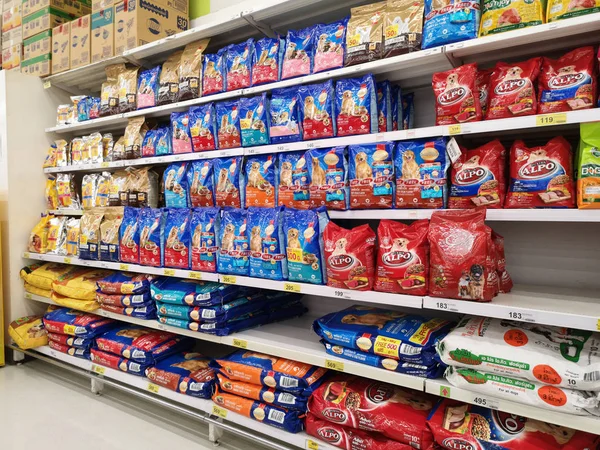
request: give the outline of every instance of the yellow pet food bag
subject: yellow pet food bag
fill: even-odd
[[[548,0],[547,17],[547,22],[552,22],[558,20],[581,16],[600,11],[600,0]]]
[[[30,235],[28,246],[28,251],[34,253],[39,253],[43,254],[47,252],[48,229],[48,221],[55,216],[49,215],[44,215],[40,220],[34,227]]]
[[[576,161],[577,195],[578,208],[583,209],[600,209],[600,125],[596,122],[580,124],[580,140],[578,153]]]
[[[482,0],[482,11],[481,24],[479,34],[480,37],[526,27],[543,24],[546,5],[546,0]]]
[[[48,298],[52,298],[51,297],[52,290],[45,290],[32,285],[26,282],[24,282],[24,288],[26,292],[36,295]]]
[[[60,305],[68,308],[87,312],[91,312],[96,310],[100,307],[96,300],[85,300],[74,298],[72,298],[58,294],[58,293],[53,291],[51,295],[51,299],[55,302]]]
[[[43,346],[48,344],[48,337],[43,325],[41,316],[27,316],[17,319],[10,323],[8,330],[9,335],[19,347],[24,350]]]
[[[58,203],[58,195],[56,183],[56,179],[54,176],[50,176],[46,181],[45,192],[47,209],[52,210],[58,209],[59,204]]]
[[[27,283],[35,287],[48,291],[52,289],[52,283],[61,276],[73,270],[78,270],[76,268],[66,265],[55,263],[47,263],[43,264],[34,264],[23,268],[20,272],[21,278]]]
[[[96,281],[106,277],[113,272],[101,269],[95,269],[77,268],[77,269],[62,275],[52,283],[52,290],[57,293],[63,296],[75,299],[86,300],[95,300],[96,296]]]

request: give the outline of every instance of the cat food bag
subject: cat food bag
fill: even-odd
[[[540,72],[542,58],[537,57],[523,62],[510,64],[501,62],[497,63],[491,75],[488,97],[488,107],[485,119],[509,118],[517,116],[534,115],[537,111],[537,102],[535,88],[536,80]]]
[[[595,0],[571,0],[567,2],[566,0],[549,0],[547,6],[547,22],[549,23],[558,20],[594,13],[600,11],[600,4]]]
[[[252,85],[254,86],[278,81],[281,76],[281,65],[283,57],[283,53],[285,48],[285,40],[277,38],[263,38],[255,42],[254,47],[252,67]]]
[[[181,269],[189,269],[190,265],[190,237],[191,239],[190,211],[186,208],[165,208],[165,224],[163,236],[164,262],[165,267]]]
[[[81,205],[77,188],[74,174],[57,174],[56,179],[56,183],[58,199],[58,205],[59,209],[74,209],[76,210],[81,209]]]
[[[241,146],[246,147],[270,144],[268,118],[269,119],[267,94],[264,93],[258,96],[247,98],[240,98],[238,103],[239,107],[241,138]]]
[[[313,73],[317,73],[329,70],[343,67],[344,63],[346,36],[346,32],[348,17],[346,19],[328,24],[320,24],[316,25],[314,38],[315,42],[315,49]]]
[[[575,206],[575,192],[572,166],[573,156],[569,142],[562,137],[555,137],[543,146],[529,148],[521,140],[515,141],[510,151],[509,161],[510,167],[510,181],[505,204],[505,208],[571,208]]]
[[[98,208],[90,211],[85,211],[81,218],[80,225],[79,254],[81,259],[92,260],[99,260],[100,240],[100,228],[104,213],[103,209]]]
[[[102,136],[103,157],[104,161],[113,161],[114,141],[112,133],[107,133]]]
[[[278,179],[279,181],[277,198],[278,206],[285,206],[303,210],[310,208],[310,189],[309,174],[305,152],[287,152],[279,154],[278,168],[279,174]]]
[[[125,64],[116,64],[105,67],[106,81],[102,85],[101,92],[100,115],[102,117],[118,113],[119,105],[119,101],[118,78],[120,73],[125,70]]]
[[[105,213],[100,228],[100,260],[105,261],[118,262],[120,253],[119,248],[120,239],[119,234],[120,227],[124,216],[124,207],[110,207],[105,209]]]
[[[381,220],[378,229],[379,246],[377,260],[377,273],[374,287],[375,291],[424,296],[428,294],[429,250],[427,236],[429,224],[427,220],[418,220],[409,225],[389,220]]]
[[[423,26],[423,21],[424,3],[420,1],[408,0],[389,0],[386,5],[384,18],[383,31],[384,42],[383,43],[383,58],[396,56],[421,49]]]
[[[118,76],[119,113],[124,113],[137,110],[137,84],[139,67],[125,69],[120,72]]]
[[[197,271],[215,273],[217,269],[216,265],[219,248],[217,238],[219,236],[220,220],[220,208],[207,207],[205,208],[196,208],[191,211],[190,228],[192,236],[191,241],[191,269]]]
[[[143,116],[139,117],[135,117],[128,120],[128,123],[124,133],[124,137],[125,159],[137,159],[142,157],[141,149],[145,135],[148,130],[148,127]]]
[[[245,42],[240,44],[228,46],[225,59],[226,73],[226,91],[232,91],[250,87],[252,76],[252,65],[254,46],[254,39],[249,39]]]
[[[163,177],[165,196],[165,206],[172,208],[184,208],[188,207],[188,180],[187,173],[190,162],[180,162],[169,165],[164,172]]]
[[[139,239],[140,237],[138,225],[139,215],[139,209],[125,206],[123,218],[119,233],[119,258],[121,262],[127,263],[138,264],[139,262]]]
[[[179,84],[177,101],[187,100],[197,98],[202,95],[201,77],[202,67],[202,55],[209,42],[209,38],[187,44],[182,53],[179,68]]]
[[[422,48],[425,49],[441,46],[476,38],[478,34],[481,13],[479,0],[466,0],[468,1],[451,0],[447,3],[434,0],[425,0],[423,34],[423,39]]]
[[[159,267],[163,266],[164,262],[163,258],[164,254],[164,249],[162,246],[164,227],[164,215],[162,209],[146,208],[141,208],[139,214],[139,221],[138,225],[140,236],[140,264],[146,266]]]
[[[538,81],[538,107],[537,112],[541,114],[592,108],[594,106],[597,93],[597,78],[595,51],[593,47],[589,46],[576,49],[564,55],[556,61],[546,57],[542,58],[542,66]]]
[[[80,226],[80,219],[73,218],[69,218],[66,223],[66,252],[67,256],[79,256],[79,248]]]
[[[377,108],[377,100],[373,76],[369,74],[360,78],[348,79],[343,79],[336,82],[335,99],[335,112],[336,118],[337,136],[346,136],[351,135],[376,133],[378,129]]]
[[[395,181],[394,170],[394,150],[395,144],[391,142],[375,144],[355,145],[349,146],[349,174],[350,196],[350,209],[367,209],[380,208],[387,209],[392,208],[394,200]]]
[[[124,160],[126,159],[125,148],[125,137],[121,136],[113,146],[110,159],[112,161],[119,161]],[[143,139],[142,142],[143,144]]]
[[[213,171],[214,181],[214,186],[215,206],[225,206],[241,208],[244,203],[242,197],[242,192],[240,184],[241,173],[242,157],[234,157],[230,158],[213,159],[214,166]]]
[[[247,213],[248,227],[250,231],[249,243],[250,247],[249,268],[249,273],[251,277],[265,278],[279,281],[283,280],[287,280],[288,274],[286,255],[284,249],[285,244],[281,226],[283,210],[283,207],[269,208],[248,207]]]
[[[171,54],[163,64],[159,77],[159,84],[157,105],[162,105],[176,102],[179,94],[179,68],[181,57],[183,52],[182,50]]]
[[[82,349],[68,346],[55,341],[48,341],[48,347],[56,351],[87,360],[89,360],[90,356],[90,349],[88,348]]]
[[[101,305],[101,310],[109,312],[115,314],[119,314],[125,316],[146,320],[157,320],[156,305],[153,303],[147,305],[135,307],[124,307],[102,304]]]
[[[321,206],[325,206],[329,209],[334,210],[345,210],[349,208],[348,170],[347,155],[345,147],[336,147],[331,149],[312,149],[306,152],[305,159],[307,159],[310,184],[310,207],[315,208]]]
[[[479,101],[482,111],[482,116],[485,117],[487,113],[488,99],[488,94],[491,74],[494,69],[485,69],[483,70],[479,69],[477,73],[476,81],[475,83],[476,89],[479,95]]]
[[[225,209],[223,212],[219,234],[219,239],[220,247],[217,265],[217,271],[220,273],[249,276],[249,262],[250,252],[247,225],[247,211],[242,209]]]
[[[141,153],[142,151],[142,157],[152,157],[156,156],[156,142],[157,130],[149,130],[146,134],[143,141],[142,146]]]
[[[355,290],[372,290],[375,276],[375,234],[367,223],[349,230],[343,228],[330,221],[323,232],[324,248],[326,263],[327,285],[332,287]]]
[[[210,159],[208,160],[192,161],[187,171],[187,183],[189,187],[189,202],[192,207],[208,207],[215,206],[213,175],[213,170],[214,160]]]
[[[172,141],[172,135],[170,126],[163,126],[165,127],[160,127],[156,130],[155,145],[155,150],[156,156],[168,155],[173,154]]]
[[[173,154],[192,153],[192,139],[190,134],[189,121],[189,112],[176,112],[171,114],[172,140]]]
[[[272,90],[270,105],[270,125],[269,132],[272,144],[276,144],[300,141],[303,135],[300,110],[300,99],[297,86],[288,88],[276,89]]]
[[[351,10],[351,15],[347,25],[345,66],[349,66],[373,61],[381,59],[383,47],[383,30],[384,14],[386,6],[386,2],[380,2],[353,8]]]
[[[202,76],[203,95],[208,95],[223,92],[225,91],[225,57],[227,48],[223,48],[215,54],[206,54],[204,58],[204,62]]]
[[[481,6],[482,10],[481,25],[479,32],[480,37],[521,28],[537,25],[544,23],[545,7],[545,2],[541,0],[534,0],[530,2],[522,2],[518,0],[510,0],[500,4],[491,0],[483,0]]]
[[[140,109],[156,106],[158,97],[159,79],[161,69],[161,65],[141,72],[138,80],[137,95],[137,108]]]
[[[283,59],[281,79],[283,80],[304,75],[309,75],[312,71],[314,56],[315,34],[315,26],[299,30],[292,30],[288,31],[286,39],[286,46]]]
[[[244,164],[245,182],[245,207],[274,207],[276,204],[277,168],[275,163],[276,155],[259,155],[246,157]]]
[[[193,106],[189,111],[189,127],[193,151],[198,152],[209,150],[215,150],[217,143],[216,139],[217,135],[216,118],[215,108],[213,103],[202,104],[204,105]]]
[[[302,116],[303,139],[306,140],[334,137],[336,128],[334,120],[333,107],[334,94],[333,81],[330,80],[323,83],[310,85],[298,86],[300,109]]]
[[[459,157],[452,165],[450,195],[448,207],[452,209],[467,209],[482,206],[489,208],[503,208],[506,187],[505,172],[504,168],[506,163],[506,150],[498,139],[473,150],[463,149]]]
[[[326,208],[321,207],[313,210],[299,210],[287,208],[283,212],[282,231],[285,238],[285,242],[288,270],[288,276],[290,281],[306,282],[314,284],[325,284],[325,275],[324,244],[321,232],[326,226],[329,220]]]
[[[404,130],[406,130],[414,128],[414,93],[409,93],[411,94],[401,95],[402,105],[402,126]]]
[[[472,121],[478,121],[482,120],[482,114],[479,99],[479,94],[476,88],[477,68],[476,64],[472,63],[444,72],[434,74],[432,83],[435,97],[436,97],[436,125],[447,125]]]
[[[90,134],[87,140],[87,145],[91,163],[99,163],[103,162],[104,158],[104,148],[103,139],[101,134],[97,132]]]
[[[600,150],[600,142],[598,142],[599,131],[597,122],[580,124],[580,139],[578,153],[575,161],[577,185],[577,205],[579,209],[595,209],[600,208]]]
[[[146,375],[151,382],[168,389],[194,397],[209,399],[212,395],[214,388],[216,378],[213,369],[209,368],[210,358],[204,357],[200,353],[182,352],[161,360],[147,370]]]
[[[221,149],[236,148],[241,146],[240,133],[241,135],[240,126],[239,107],[237,99],[232,101],[228,101],[220,102],[215,105],[218,130],[218,148]]]
[[[391,131],[393,126],[392,115],[392,109],[391,86],[389,81],[387,80],[376,83],[377,110],[378,122],[378,132],[381,133]]]

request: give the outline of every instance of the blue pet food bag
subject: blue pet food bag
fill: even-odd
[[[100,117],[100,107],[101,99],[98,97],[90,97],[89,109],[88,114],[89,119],[95,119]]]
[[[53,342],[61,344],[78,349],[87,350],[89,351],[90,348],[93,347],[95,340],[93,339],[87,339],[60,334],[54,333],[48,333],[48,339]]]
[[[225,91],[225,56],[227,48],[226,46],[216,54],[207,54],[204,56],[203,71],[203,77],[202,81],[203,85],[203,96],[223,92]]]
[[[96,299],[101,306],[101,307],[110,306],[114,306],[124,308],[132,307],[137,308],[154,305],[154,301],[151,296],[149,289],[148,292],[140,294],[134,295],[110,294],[106,294],[100,291],[96,291]]]
[[[89,120],[89,111],[91,103],[91,97],[86,96],[80,100],[77,104],[77,122],[81,122]]]
[[[141,72],[138,79],[137,102],[137,108],[140,109],[156,106],[158,93],[159,81],[161,66],[156,66],[156,67]]]
[[[106,332],[119,325],[119,322],[93,314],[87,313],[66,308],[59,308],[45,313],[43,318],[44,328],[50,333],[54,333],[74,336],[86,339],[93,338]]]
[[[155,267],[161,267],[164,263],[164,249],[162,246],[164,227],[164,215],[162,209],[148,208],[142,208],[139,215],[139,221],[138,225],[140,232],[140,264]]]
[[[246,42],[239,44],[231,45],[227,48],[226,59],[226,91],[232,91],[250,87],[252,76],[252,64],[254,48],[254,39],[250,38]]]
[[[180,162],[169,165],[164,172],[163,177],[165,196],[165,203],[166,207],[175,208],[184,208],[188,207],[188,182],[187,173],[190,163],[186,162]]]
[[[210,306],[223,304],[237,298],[243,290],[239,286],[229,285],[213,282],[207,282],[166,277],[162,277],[157,280],[153,281],[150,287],[153,299],[158,302],[181,305],[194,306]]]
[[[191,235],[190,230],[190,211],[186,208],[165,208],[165,224],[163,236],[164,262],[165,267],[181,269],[189,269],[190,265],[190,239]]]
[[[412,93],[401,96],[402,104],[402,126],[404,130],[406,130],[414,128],[414,95],[415,94]]]
[[[139,376],[145,376],[145,371],[152,365],[148,364],[141,364],[108,352],[104,352],[93,347],[90,352],[90,359],[93,363],[111,368],[112,369]]]
[[[153,320],[157,318],[157,311],[156,306],[152,301],[152,303],[145,305],[134,307],[125,307],[109,305],[102,305],[101,308],[106,311],[125,316],[137,318],[147,320]]]
[[[335,124],[333,106],[334,93],[333,82],[330,80],[320,84],[308,85],[300,86],[298,89],[300,108],[302,114],[303,140],[318,139],[332,137],[335,135]]]
[[[187,172],[187,176],[189,189],[189,196],[191,207],[210,207],[215,206],[213,175],[213,166],[215,160],[207,159],[208,160],[193,161],[190,166]]]
[[[392,95],[390,83],[388,80],[376,83],[377,108],[378,122],[378,132],[381,133],[391,131],[393,126],[392,111]]]
[[[280,79],[283,54],[285,47],[285,41],[278,38],[264,38],[255,42],[254,48],[252,70],[252,86],[268,83],[276,82]]]
[[[200,353],[182,352],[171,356],[156,363],[156,365],[146,370],[146,377],[154,383],[158,385],[176,392],[199,398],[210,399],[213,393],[216,377],[212,368],[209,367],[210,358],[202,356]]]
[[[281,79],[283,80],[304,75],[308,75],[312,72],[314,53],[314,41],[315,27],[314,26],[296,31],[292,30],[288,31],[286,39],[286,46],[282,66],[282,72]]]
[[[287,279],[287,262],[284,250],[285,243],[282,232],[281,223],[283,211],[283,207],[270,208],[263,208],[249,207],[247,216],[250,233],[249,241],[250,247],[250,276],[254,277],[265,278],[279,281]]]
[[[215,198],[215,206],[241,208],[243,204],[242,191],[240,188],[241,182],[242,156],[238,157],[214,159],[214,180],[215,190],[214,194]]]
[[[155,155],[160,156],[173,154],[171,132],[171,126],[165,126],[163,127],[159,127],[156,131],[154,149],[155,147]]]
[[[116,272],[98,281],[97,284],[99,291],[108,294],[140,294],[149,291],[151,276],[143,274],[137,274],[126,272]]]
[[[249,98],[241,98],[239,101],[240,127],[241,133],[241,143],[243,147],[247,147],[268,144],[270,143],[269,135],[268,112],[268,105],[267,94],[263,93],[262,95]]]
[[[479,0],[450,0],[447,2],[437,2],[433,0],[425,0],[425,4],[422,49],[426,49],[454,43],[475,38],[478,36],[481,12]]]
[[[346,210],[349,206],[347,153],[345,147],[336,147],[329,149],[313,149],[306,152],[306,158],[308,167],[310,184],[310,204],[311,208],[316,208],[321,206],[325,206],[329,209],[336,210]]]
[[[287,152],[279,154],[278,161],[278,186],[277,205],[306,210],[310,207],[309,182],[309,174],[305,152]]]
[[[277,158],[273,155],[262,154],[264,155],[249,156],[245,158],[244,169],[245,181],[244,185],[245,191],[245,207],[275,207],[276,203],[277,169],[275,162]]]
[[[335,95],[335,109],[337,136],[343,136],[376,133],[378,129],[377,110],[377,101],[373,76],[370,74],[360,78],[344,79],[337,81]]]
[[[217,269],[216,265],[217,261],[218,245],[217,239],[220,226],[220,209],[217,207],[210,207],[206,208],[196,208],[191,211],[191,225],[192,241],[191,248],[191,266],[192,270],[197,271],[215,273]]]
[[[199,152],[209,150],[215,150],[217,142],[216,114],[213,102],[193,107],[189,109],[189,124],[190,134],[192,141],[192,147],[194,152]]]
[[[295,86],[289,88],[273,89],[270,104],[270,132],[271,142],[274,144],[301,141],[303,136],[301,123],[300,104],[298,90]]]
[[[288,269],[288,276],[290,281],[306,282],[316,284],[325,284],[325,265],[322,232],[329,221],[326,208],[322,207],[312,210],[285,209],[282,226],[286,250]]]
[[[148,130],[145,135],[143,140],[141,154],[142,152],[142,157],[152,157],[156,156],[156,144],[157,130]]]
[[[249,260],[250,252],[247,225],[247,214],[246,210],[240,209],[225,209],[223,213],[220,232],[220,248],[217,267],[219,273],[248,276],[249,272]]]
[[[392,208],[394,201],[395,178],[394,173],[394,152],[395,144],[391,142],[374,144],[354,145],[349,146],[349,168],[350,202],[350,209],[373,209],[377,208],[386,209]]]
[[[176,112],[171,114],[172,142],[173,154],[192,153],[192,141],[189,126],[189,112]]]
[[[314,67],[313,74],[327,70],[339,68],[343,67],[344,62],[346,31],[348,18],[328,24],[318,24],[315,28],[315,38],[314,36],[315,46]]]
[[[217,122],[218,127],[217,140],[219,149],[237,148],[241,146],[240,129],[240,121],[238,100],[231,101],[220,102],[215,105]]]
[[[403,105],[401,89],[399,85],[394,85],[391,89],[391,107],[392,127],[392,131],[397,131],[403,129]]]
[[[120,227],[119,234],[119,257],[120,261],[126,263],[139,264],[139,237],[140,239],[138,224],[139,209],[131,207],[124,207],[124,213],[123,220]]]

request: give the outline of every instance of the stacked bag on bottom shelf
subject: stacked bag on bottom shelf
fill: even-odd
[[[598,375],[600,371],[600,333],[506,320],[475,317],[465,317],[456,328],[437,344],[437,351],[443,363],[449,365],[444,375],[452,385],[487,395],[572,415],[600,415],[600,379]]]
[[[96,300],[100,305],[101,309],[114,313],[147,320],[156,319],[156,306],[150,294],[150,284],[151,278],[147,275],[117,272],[97,282]]]
[[[299,362],[244,350],[240,350],[228,356],[214,360],[211,364],[217,372],[217,389],[212,399],[217,405],[278,428],[294,433],[303,431],[303,419],[306,413],[308,398],[321,384],[328,370]]]
[[[431,319],[415,315],[410,315],[400,312],[355,305],[341,311],[332,313],[316,320],[313,325],[314,331],[320,336],[328,354],[361,363],[405,374],[428,378],[438,378],[442,373],[443,369],[436,358],[435,343],[449,332],[454,324],[442,319]]]
[[[210,358],[205,357],[199,353],[189,352],[181,352],[156,362],[155,366],[146,369],[146,376],[153,382],[163,387],[183,394],[206,399],[211,398],[214,388],[216,378],[213,369],[209,367]]]

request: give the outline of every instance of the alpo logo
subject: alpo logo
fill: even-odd
[[[317,432],[320,437],[327,442],[333,443],[337,443],[342,440],[341,439],[341,434],[333,428],[326,427],[324,428],[320,428]]]
[[[508,79],[510,80],[505,80],[498,84],[494,90],[496,94],[501,95],[506,95],[514,93],[524,88],[527,83],[527,79]]]
[[[346,422],[347,418],[345,413],[342,411],[336,408],[327,408],[322,411],[322,415],[329,420],[335,423],[342,423]]]
[[[352,256],[345,254],[341,255],[333,255],[329,257],[329,265],[333,268],[338,270],[342,270],[346,269],[350,267],[354,264],[355,259]]]
[[[386,401],[390,399],[393,395],[395,391],[394,387],[388,384],[376,382],[368,386],[366,390],[366,395],[369,400],[374,403],[381,403]]]
[[[462,439],[458,438],[447,438],[442,442],[442,446],[448,449],[455,450],[476,450],[476,447],[471,443]]]
[[[455,179],[456,184],[461,185],[467,185],[476,184],[480,182],[486,178],[488,174],[488,170],[482,167],[477,167],[473,168],[466,168],[461,170],[456,174]]]
[[[570,73],[566,74],[560,74],[553,77],[549,80],[548,84],[550,88],[556,89],[561,88],[565,88],[577,85],[583,82],[587,77],[587,75],[583,73]]]
[[[521,417],[507,413],[494,410],[493,409],[492,414],[493,419],[497,426],[501,429],[506,433],[510,435],[518,435],[524,430],[527,420],[526,418]]]
[[[413,253],[404,251],[391,251],[386,253],[381,257],[385,265],[393,267],[400,267],[405,266],[412,262],[414,258]]]
[[[152,18],[151,18],[147,20],[147,25],[148,31],[152,33],[153,34],[157,35],[160,33],[161,29],[161,25],[156,19]]]
[[[520,178],[529,179],[535,179],[548,177],[558,171],[559,166],[552,160],[539,160],[527,164],[521,167],[518,173]]]
[[[457,103],[466,97],[469,91],[465,87],[459,86],[460,87],[453,88],[449,90],[444,92],[438,96],[438,102],[442,105],[451,105]]]

